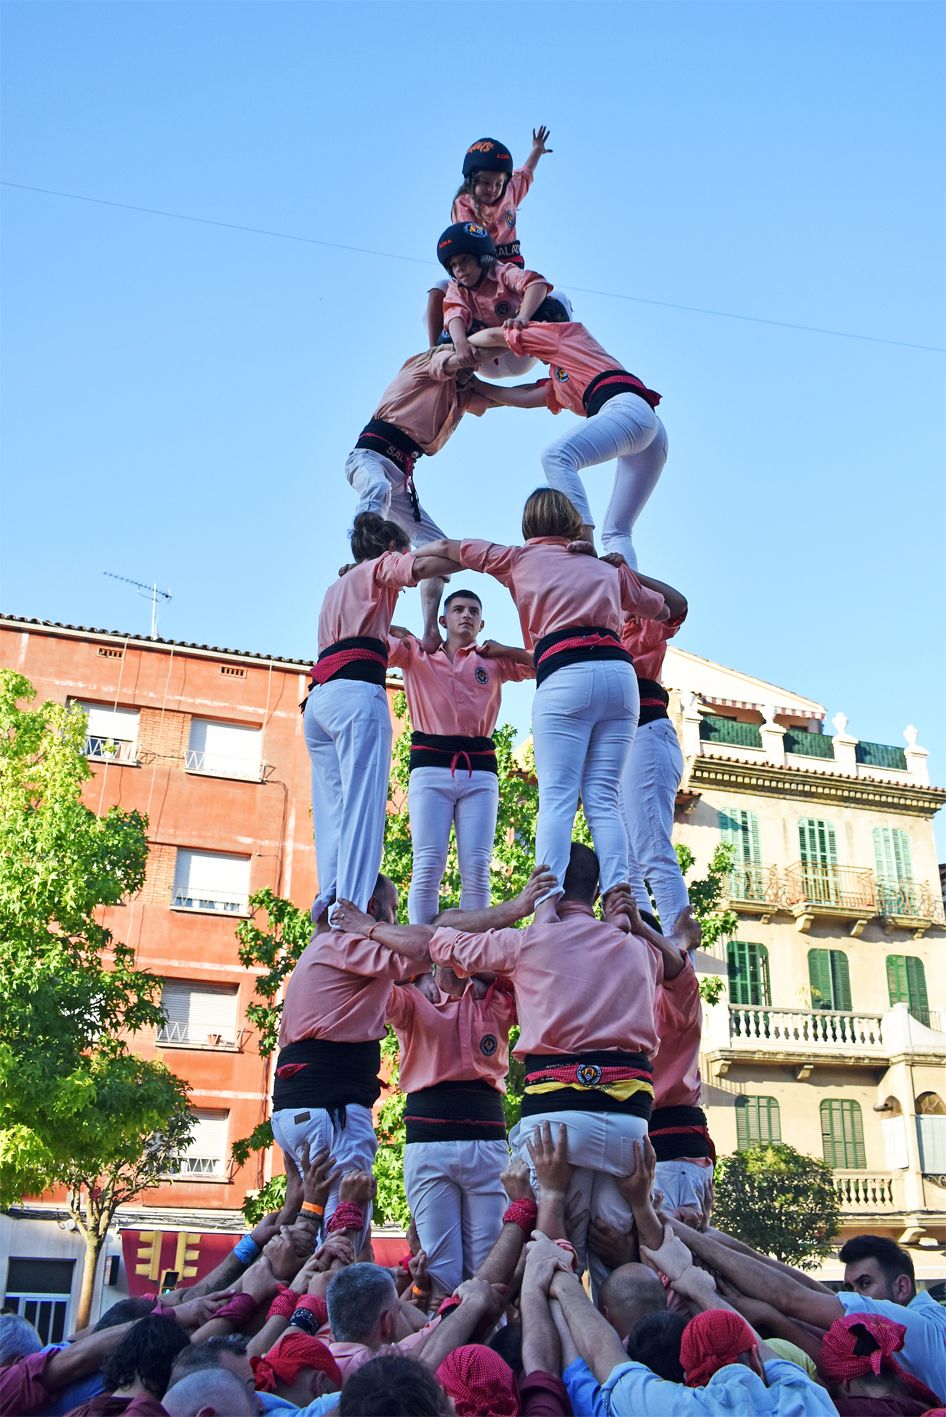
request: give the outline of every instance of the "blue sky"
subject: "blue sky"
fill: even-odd
[[[103,570],[171,587],[160,630],[170,637],[295,656],[313,653],[319,600],[343,558],[354,500],[342,473],[346,454],[399,363],[425,345],[420,313],[466,145],[491,134],[525,158],[533,125],[550,124],[552,147],[518,223],[527,262],[571,293],[578,319],[662,395],[671,458],[635,535],[642,568],[681,586],[692,604],[682,647],[793,688],[847,714],[858,736],[898,744],[905,723],[917,723],[937,781],[946,782],[943,615],[943,7],[924,3],[394,4],[56,3],[4,5],[4,181],[231,224],[206,224],[3,187],[4,609],[13,613],[143,633],[149,608]],[[418,466],[421,498],[448,532],[515,541],[523,498],[540,479],[538,453],[570,416],[504,409],[464,423],[444,453]],[[510,638],[517,622],[503,591],[483,585],[490,633]],[[602,515],[611,480],[606,468],[586,474],[593,506]],[[508,715],[527,728],[529,691],[511,694]],[[870,338],[821,334],[787,326],[811,326]],[[416,594],[400,618],[417,621]]]

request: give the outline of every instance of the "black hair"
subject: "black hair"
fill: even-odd
[[[103,1313],[93,1328],[92,1332],[98,1332],[148,1316],[154,1308],[154,1300],[141,1297],[119,1300]]]
[[[374,513],[366,512],[355,516],[350,544],[352,553],[357,562],[377,558],[389,549],[392,540],[399,550],[406,551],[410,544],[408,537],[401,527],[394,522],[383,518]]]
[[[190,1343],[177,1357],[173,1365],[171,1379],[172,1383],[195,1371],[219,1367],[221,1356],[227,1354],[238,1356],[245,1356],[247,1349],[247,1339],[242,1334],[231,1333],[224,1335],[217,1335],[196,1344]]]
[[[915,1271],[913,1262],[908,1252],[887,1237],[869,1234],[854,1236],[844,1244],[839,1252],[839,1259],[845,1265],[865,1259],[874,1259],[887,1281],[891,1284],[901,1275],[907,1275],[915,1291]]]
[[[532,322],[566,323],[571,321],[569,314],[563,303],[552,294],[544,298],[531,317]]]
[[[172,1317],[150,1315],[134,1323],[117,1347],[110,1353],[103,1364],[102,1373],[105,1390],[110,1391],[129,1386],[137,1379],[154,1396],[160,1400],[166,1391],[174,1362],[178,1355],[189,1343],[189,1339]]]
[[[667,1310],[644,1315],[633,1328],[627,1340],[627,1351],[629,1359],[642,1363],[661,1379],[680,1384],[684,1383],[684,1371],[680,1361],[680,1348],[682,1336],[689,1317]]]
[[[460,598],[472,600],[477,603],[482,611],[482,601],[478,594],[470,590],[458,589],[447,596],[443,603],[444,612],[455,599]]]
[[[504,1359],[513,1371],[517,1379],[521,1376],[523,1367],[522,1356],[522,1323],[508,1323],[496,1331],[487,1346]]]
[[[439,1417],[447,1411],[446,1395],[430,1370],[414,1359],[399,1355],[384,1355],[372,1359],[356,1370],[343,1386],[338,1410],[341,1417]]]
[[[589,904],[593,903],[599,882],[599,861],[594,851],[581,843],[572,841],[570,856],[563,883],[564,893],[566,897],[584,902]]]

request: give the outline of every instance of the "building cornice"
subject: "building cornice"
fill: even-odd
[[[820,773],[797,767],[781,767],[718,757],[698,756],[689,760],[685,786],[689,793],[695,788],[713,787],[765,796],[834,803],[884,812],[893,811],[931,818],[946,800],[946,789],[871,778],[853,778],[839,774]]]

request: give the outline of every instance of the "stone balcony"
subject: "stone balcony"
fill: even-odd
[[[736,867],[729,875],[726,905],[742,914],[758,916],[763,924],[779,911],[793,916],[798,930],[806,934],[817,920],[835,920],[847,926],[851,937],[859,937],[870,919],[882,919],[888,931],[905,928],[919,940],[930,928],[944,926],[943,900],[927,882],[904,881],[892,887],[878,880],[870,869],[845,865],[823,865],[797,861],[784,868],[763,864],[749,864]]]
[[[878,1172],[862,1170],[834,1170],[834,1184],[842,1217],[888,1216],[904,1212],[904,1200],[902,1194],[902,1172]]]
[[[912,1017],[903,1003],[892,1006],[885,1014],[832,1010],[780,1008],[766,1005],[735,1005],[722,1001],[706,1010],[703,1034],[703,1049],[717,1077],[725,1076],[736,1063],[784,1063],[794,1067],[797,1078],[809,1077],[815,1066],[828,1064],[887,1069],[893,1056],[922,1054],[926,1057],[946,1060],[946,1033],[938,1031],[942,1021],[937,1014],[930,1017],[931,1028]]]

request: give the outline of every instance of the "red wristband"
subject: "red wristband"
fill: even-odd
[[[351,1202],[345,1202],[338,1205],[327,1227],[328,1231],[332,1233],[348,1230],[361,1230],[364,1224],[364,1212],[361,1206]]]
[[[299,1296],[290,1290],[286,1289],[274,1297],[268,1311],[267,1318],[271,1318],[277,1316],[289,1319],[296,1308]]]
[[[519,1226],[528,1237],[535,1228],[538,1212],[536,1201],[527,1197],[521,1197],[509,1204],[502,1218],[503,1224],[513,1223]]]
[[[327,1305],[325,1296],[305,1294],[298,1297],[295,1307],[305,1309],[311,1313],[320,1327],[327,1322]]]

